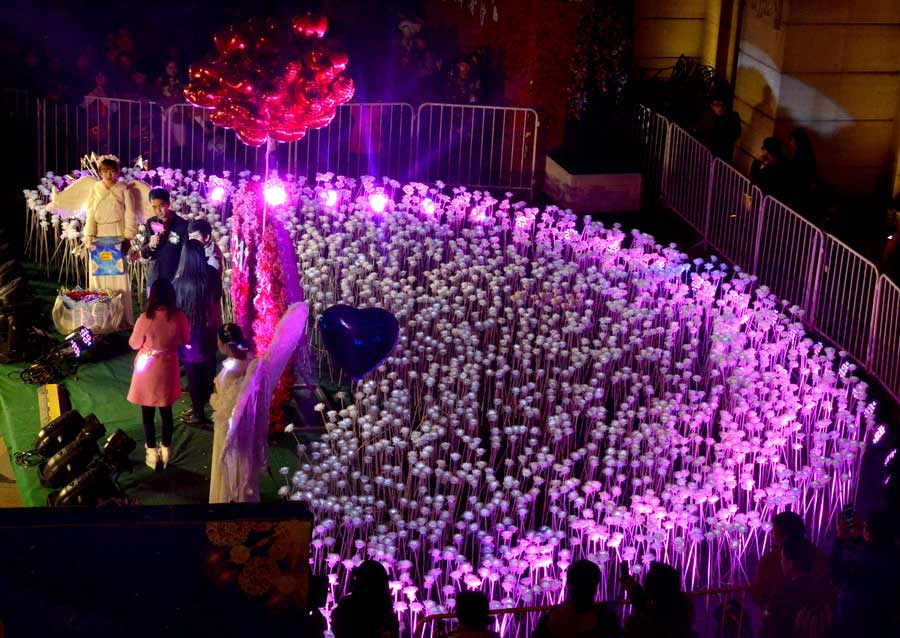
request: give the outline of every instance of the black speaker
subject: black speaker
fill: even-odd
[[[83,506],[96,506],[99,499],[105,499],[117,495],[118,491],[111,478],[107,469],[101,465],[95,465],[69,483],[58,492],[51,494],[48,498],[48,504],[52,507]]]
[[[105,435],[105,427],[91,414],[86,420],[85,426],[75,439],[50,458],[39,470],[39,480],[44,487],[57,488],[67,484],[84,471],[99,452],[97,441]]]
[[[40,430],[35,441],[34,448],[41,456],[48,459],[77,437],[80,432],[84,429],[86,424],[85,420],[78,411],[71,410],[64,413],[49,423]]]

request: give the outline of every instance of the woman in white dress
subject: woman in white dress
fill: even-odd
[[[136,204],[132,190],[124,183],[119,181],[119,164],[117,159],[112,156],[104,156],[99,163],[99,170],[102,180],[94,183],[87,200],[84,230],[85,247],[92,252],[98,239],[114,243],[121,252],[121,259],[110,264],[111,270],[101,269],[101,263],[94,263],[94,254],[89,269],[89,288],[121,292],[124,311],[123,323],[130,327],[134,322],[133,317],[131,285],[127,270],[127,256],[131,241],[134,237],[136,230]]]
[[[237,324],[230,323],[222,325],[218,332],[219,351],[226,357],[220,372],[215,381],[215,391],[210,400],[213,410],[214,435],[211,466],[210,503],[223,503],[232,500],[223,480],[222,462],[232,414],[237,403],[247,370],[252,360],[241,330]]]

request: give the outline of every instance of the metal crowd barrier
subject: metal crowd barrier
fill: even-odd
[[[411,172],[414,143],[412,139],[414,112],[411,105],[404,103],[349,103],[339,107],[331,124],[325,128],[309,130],[303,139],[286,145],[279,154],[286,162],[287,172],[314,178],[316,173],[330,172],[348,176],[372,175],[378,178],[386,176],[405,182],[413,177]]]
[[[38,162],[42,174],[47,172],[66,173],[79,166],[80,158],[91,152],[115,154],[126,164],[132,164],[139,156],[153,165],[161,164],[163,145],[163,114],[161,106],[153,102],[138,101],[87,96],[77,103],[55,103],[40,99],[37,103]]]
[[[809,321],[832,339],[835,343],[864,361],[868,354],[872,324],[873,310],[878,282],[878,272],[876,266],[831,235],[823,234],[824,246],[816,293],[810,312]]]
[[[351,103],[340,106],[329,127],[309,130],[302,140],[277,145],[275,157],[279,171],[314,178],[316,173],[326,172],[354,176],[370,174],[376,177],[388,176],[400,180],[438,181],[471,187],[533,192],[537,162],[539,118],[535,110],[523,108],[425,103],[416,111],[408,103]],[[265,150],[242,144],[233,131],[209,122],[209,110],[179,103],[164,109],[157,103],[87,96],[74,103],[53,103],[34,99],[39,174],[67,172],[78,166],[81,157],[91,152],[111,153],[130,164],[140,156],[154,166],[163,165],[203,170],[210,174],[264,171]],[[648,111],[647,138],[657,144],[664,142],[664,120]],[[26,94],[13,90],[3,94],[3,109],[20,113],[28,102]],[[661,180],[662,164],[655,169]],[[647,154],[650,162],[660,155]]]
[[[643,105],[635,104],[632,111],[630,138],[637,143],[644,186],[648,193],[658,196],[661,191],[663,179],[665,172],[665,160],[667,153],[666,145],[668,140],[669,121],[663,116],[651,110]]]
[[[419,107],[416,119],[416,136],[415,173],[418,180],[428,182],[441,180],[449,184],[461,184],[476,188],[520,190],[532,191],[534,186],[539,118],[533,109],[525,108],[426,103]]]
[[[667,203],[700,233],[706,235],[708,204],[712,155],[704,145],[679,126],[672,124],[669,128],[669,138],[667,146],[666,169],[663,180],[662,193]]]
[[[759,610],[749,597],[749,586],[742,585],[686,593],[694,607],[694,630],[696,638],[754,638],[760,622]],[[533,606],[492,609],[489,613],[495,619],[494,630],[507,638],[526,638],[531,635],[541,617],[554,609],[552,605]],[[414,638],[445,638],[451,635],[456,616],[452,613],[428,614],[417,623],[413,634]],[[626,599],[604,602],[615,611],[622,622],[626,622],[630,605]]]
[[[830,342],[849,353],[871,374],[880,380],[894,398],[900,401],[900,288],[883,274],[880,278],[874,264],[836,238],[822,231],[799,214],[772,197],[766,197],[743,176],[722,160],[712,158],[710,152],[678,125],[668,124],[665,142],[647,133],[650,121],[657,127],[665,119],[639,104],[632,112],[633,138],[640,144],[645,167],[662,166],[660,199],[700,233],[705,243],[736,265],[754,274],[780,298],[796,304],[805,312],[804,321]],[[653,195],[653,179],[644,179]]]
[[[792,210],[771,197],[766,197],[761,206],[761,220],[756,238],[756,254],[753,264],[752,271],[777,297],[791,301],[803,308],[808,314],[814,293],[824,240],[824,233],[814,225]]]
[[[883,275],[877,281],[875,302],[872,312],[871,335],[866,362],[871,373],[880,379],[886,388],[895,398],[900,397],[900,287]]]
[[[731,166],[719,159],[715,159],[712,165],[712,187],[709,193],[709,204],[708,224],[706,235],[708,243],[733,263],[745,265],[754,263],[755,241],[748,241],[748,238],[755,238],[758,230],[763,196],[759,189],[751,185],[750,181]]]
[[[175,104],[168,108],[165,114],[166,128],[163,160],[161,163],[168,167],[188,168],[196,170],[204,170],[207,174],[238,173],[245,170],[258,173],[264,159],[265,149],[248,146],[240,141],[233,130],[215,126],[209,119],[209,110],[186,104]]]

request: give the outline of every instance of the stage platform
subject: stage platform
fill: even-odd
[[[168,469],[152,471],[143,464],[143,435],[139,408],[126,401],[134,354],[128,353],[110,360],[83,366],[75,377],[71,377],[62,382],[69,394],[72,406],[84,415],[95,414],[110,433],[120,428],[136,441],[138,448],[130,455],[135,464],[133,471],[122,475],[118,481],[129,497],[137,498],[138,503],[151,505],[200,504],[208,502],[212,431],[185,426],[177,419],[190,403],[186,393],[175,406],[176,425],[173,441],[173,456]],[[23,384],[16,376],[23,366],[0,366],[0,428],[11,458],[18,451],[30,450],[41,427],[38,408],[37,386]],[[261,491],[264,499],[274,500],[285,479],[279,475],[279,468],[288,467],[292,472],[297,461],[293,436],[286,435],[270,448],[270,467],[274,477],[261,477]],[[13,463],[16,481],[25,506],[45,506],[50,490],[40,486],[37,467],[23,467]]]
[[[134,465],[133,472],[121,475],[119,482],[127,495],[146,505],[203,504],[208,502],[212,431],[186,426],[179,421],[180,414],[190,406],[189,397],[185,393],[174,407],[176,425],[173,442],[173,456],[168,468],[152,471],[144,465],[143,435],[140,408],[127,402],[125,398],[130,384],[134,354],[123,346],[121,354],[103,361],[83,365],[76,374],[61,382],[69,394],[71,406],[85,416],[95,414],[110,434],[120,428],[136,441],[138,447],[131,455]],[[50,490],[42,487],[38,479],[38,468],[19,466],[14,463],[15,452],[32,450],[37,433],[41,428],[37,394],[39,386],[23,384],[17,375],[26,365],[17,365],[0,365],[0,430],[14,467],[16,483],[25,507],[44,507]],[[279,474],[280,467],[288,467],[292,474],[297,463],[296,442],[292,435],[282,435],[275,440],[270,448],[270,467],[272,476],[261,477],[261,492],[263,500],[278,500],[277,491],[287,480]],[[28,268],[32,289],[46,311],[47,322],[57,285],[42,278],[37,270]],[[123,343],[128,337],[123,334],[111,337]],[[186,387],[186,381],[182,378],[182,387]]]

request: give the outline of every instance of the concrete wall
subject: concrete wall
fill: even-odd
[[[746,167],[768,134],[784,138],[795,125],[807,129],[812,137],[821,176],[845,193],[860,194],[872,192],[878,178],[897,176],[898,120],[900,73],[900,0],[760,0],[745,2],[739,46],[735,107],[745,124],[741,142],[741,164]]]
[[[635,0],[635,68],[666,68],[672,66],[681,54],[707,59],[708,47],[705,35],[707,31],[707,4],[718,5],[722,0]]]

